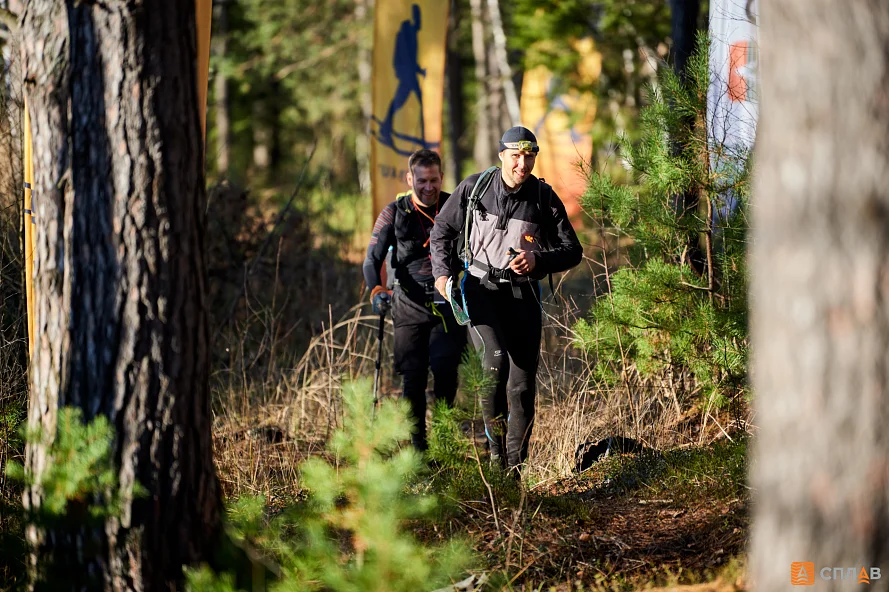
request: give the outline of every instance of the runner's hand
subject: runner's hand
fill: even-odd
[[[536,268],[536,254],[532,251],[522,251],[509,263],[509,268],[517,274],[522,276],[530,274]]]
[[[374,287],[371,293],[371,297],[372,309],[375,314],[383,315],[388,313],[391,307],[391,300],[392,292],[379,285]]]
[[[384,315],[390,311],[391,307],[391,294],[387,291],[382,291],[375,296],[372,301],[372,309],[375,314]]]
[[[448,276],[441,276],[435,280],[435,287],[438,292],[450,303],[450,296],[451,295],[447,294],[446,288],[448,279]]]

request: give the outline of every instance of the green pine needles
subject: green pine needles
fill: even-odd
[[[279,563],[279,576],[268,588],[277,592],[319,590],[350,592],[390,592],[428,590],[453,582],[469,563],[470,555],[465,545],[455,542],[440,546],[426,545],[415,540],[405,529],[407,521],[430,517],[438,504],[434,497],[409,493],[410,486],[423,469],[422,457],[410,447],[399,448],[401,442],[409,439],[411,426],[405,402],[385,400],[373,415],[373,397],[367,381],[345,387],[343,395],[344,411],[343,427],[335,433],[328,447],[328,455],[307,460],[301,467],[302,480],[309,491],[308,500],[271,518],[265,518],[265,501],[261,498],[240,499],[228,510],[234,538],[260,547]],[[227,575],[217,576],[206,569],[189,574],[190,590],[233,590],[235,579]]]
[[[613,384],[635,374],[644,379],[659,375],[670,369],[691,372],[697,387],[718,406],[747,390],[746,367],[748,358],[746,241],[748,225],[746,215],[750,192],[751,162],[749,151],[708,141],[707,95],[710,79],[707,38],[701,38],[688,66],[687,76],[683,81],[669,68],[662,68],[657,85],[648,87],[649,105],[641,112],[641,137],[636,143],[620,137],[620,158],[633,177],[634,185],[620,185],[607,175],[592,174],[583,201],[586,211],[602,222],[604,233],[613,235],[616,244],[629,244],[628,263],[609,277],[609,295],[598,300],[588,318],[575,326],[577,344],[597,356],[596,376]]]
[[[25,440],[34,443],[42,442],[48,445],[48,463],[39,480],[42,496],[41,506],[31,518],[32,522],[42,525],[54,524],[71,510],[72,504],[78,506],[77,517],[82,518],[80,508],[87,508],[90,516],[95,519],[119,515],[121,504],[118,492],[117,479],[111,456],[111,449],[114,433],[106,417],[100,415],[87,424],[83,420],[82,411],[78,408],[65,407],[58,411],[56,437],[50,438],[42,429],[32,429],[25,432]],[[8,477],[29,487],[38,482],[38,477],[18,463],[10,460],[6,468]],[[137,494],[141,494],[142,489],[138,487]]]
[[[20,520],[36,528],[42,539],[57,540],[64,537],[78,537],[81,542],[79,553],[73,555],[65,545],[38,545],[39,562],[35,571],[27,575],[22,574],[23,581],[34,579],[29,584],[36,590],[53,590],[76,587],[87,589],[102,588],[95,574],[83,570],[83,564],[104,553],[100,537],[103,521],[122,516],[124,502],[113,457],[114,430],[106,417],[100,415],[86,423],[81,409],[66,407],[58,410],[56,429],[54,435],[39,427],[20,430],[26,443],[42,447],[47,459],[40,474],[14,461],[7,462],[6,473],[11,480],[18,481],[24,488],[39,487],[40,505],[26,509],[16,508]],[[23,541],[2,541],[10,549],[10,560],[18,553],[23,566],[28,548]],[[145,495],[145,488],[135,482],[131,494],[136,497]]]

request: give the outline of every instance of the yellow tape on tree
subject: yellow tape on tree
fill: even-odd
[[[24,230],[23,251],[24,256],[27,317],[29,354],[33,352],[35,340],[35,295],[33,283],[34,256],[36,243],[33,228],[32,203],[33,169],[33,161],[32,154],[33,150],[30,126],[30,119],[27,100],[24,101],[24,144],[23,175],[24,185],[23,204],[24,214],[23,218]]]

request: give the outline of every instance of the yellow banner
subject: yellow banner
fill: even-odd
[[[24,248],[25,280],[29,353],[33,353],[36,335],[35,330],[35,294],[33,284],[33,272],[36,241],[33,224],[31,190],[33,182],[33,148],[27,99],[24,104],[24,152],[23,156],[24,176],[24,237],[23,244]],[[202,140],[205,134],[206,122],[206,104],[209,68],[209,64],[212,0],[195,0],[196,14],[197,76],[197,88],[202,134]]]
[[[586,187],[586,181],[578,166],[580,162],[588,163],[592,155],[592,130],[596,108],[595,97],[590,93],[572,92],[556,95],[554,91],[557,82],[547,68],[541,66],[525,72],[523,80],[521,104],[521,118],[536,135],[540,149],[534,171],[535,175],[543,178],[551,185],[562,200],[570,217],[576,217],[581,211],[579,200]],[[601,55],[595,49],[592,39],[583,39],[573,44],[581,57],[577,75],[583,84],[593,84],[601,72]]]
[[[408,156],[418,149],[425,148],[440,151],[442,120],[445,58],[449,3],[442,0],[377,0],[375,7],[372,89],[371,154],[373,203],[374,220],[384,206],[395,199],[396,194],[405,190]]]

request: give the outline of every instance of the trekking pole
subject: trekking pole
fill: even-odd
[[[373,405],[374,415],[378,402],[378,393],[381,370],[381,366],[384,332],[385,312],[380,314],[378,332],[378,348],[375,366],[375,373],[373,391],[373,396],[374,398]]]

